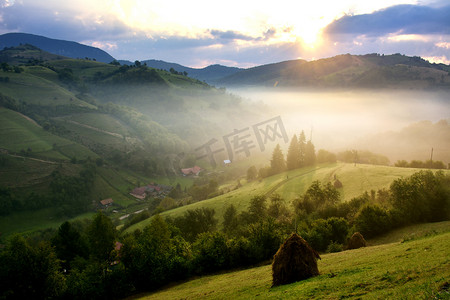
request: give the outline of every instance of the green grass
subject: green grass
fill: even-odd
[[[84,146],[75,143],[71,141],[52,134],[28,119],[23,115],[17,112],[1,107],[0,108],[0,147],[12,152],[19,152],[30,148],[32,151],[31,155],[36,154],[39,158],[60,159],[66,159],[73,156],[80,158],[85,158],[89,156],[94,159],[97,155]]]
[[[39,230],[50,228],[58,228],[64,221],[85,218],[91,218],[94,214],[94,212],[90,212],[79,215],[73,218],[67,218],[55,217],[57,208],[48,208],[35,211],[27,211],[14,213],[10,215],[0,217],[0,230],[2,239],[17,233],[24,234]]]
[[[347,298],[354,299],[449,299],[450,295],[448,288],[450,281],[450,230],[447,226],[447,232],[403,243],[394,243],[323,255],[318,264],[320,275],[316,277],[303,281],[277,287],[271,288],[271,265],[222,274],[201,277],[162,290],[151,294],[141,294],[131,299],[343,299]]]
[[[93,127],[98,129],[113,133],[119,134],[123,136],[131,136],[133,130],[131,128],[115,118],[109,115],[96,113],[86,113],[73,115],[67,118],[78,123]]]
[[[397,242],[407,241],[415,239],[419,239],[431,235],[439,234],[445,232],[450,231],[450,221],[444,221],[442,222],[429,223],[412,225],[405,227],[396,229],[388,233],[372,239],[368,241],[369,245],[378,245]]]
[[[0,107],[0,147],[8,150],[18,152],[23,149],[31,148],[35,152],[51,151],[53,143],[63,145],[70,144],[71,142],[53,135],[27,119],[23,115],[8,109]]]
[[[384,166],[365,165],[357,164],[336,163],[334,164],[326,164],[294,170],[266,178],[261,181],[256,180],[248,183],[242,181],[242,187],[214,198],[198,202],[171,210],[163,213],[164,216],[180,216],[187,210],[205,207],[214,209],[220,225],[222,222],[224,212],[229,205],[233,204],[239,212],[247,209],[252,196],[256,195],[276,193],[280,194],[285,201],[289,208],[291,208],[292,201],[299,197],[308,189],[312,182],[318,180],[322,183],[333,182],[334,175],[342,182],[343,188],[339,189],[341,196],[341,201],[348,201],[360,195],[366,191],[388,188],[392,181],[398,178],[409,176],[418,171],[416,169],[400,168]],[[151,220],[145,220],[128,228],[127,231],[130,232],[138,228],[143,229]],[[229,186],[236,186],[232,182]]]
[[[71,92],[57,83],[38,76],[36,76],[30,73],[19,73],[21,74],[0,71],[0,76],[5,77],[9,77],[9,83],[0,82],[0,92],[5,95],[32,104],[44,105],[48,106],[71,105],[91,108],[95,109],[96,107],[77,98],[74,93]]]
[[[44,67],[40,66],[28,66],[30,67],[25,67],[24,70],[25,72],[45,79],[54,82],[59,82],[58,74],[54,71]]]

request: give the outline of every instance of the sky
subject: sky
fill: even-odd
[[[82,0],[72,1],[50,0],[0,0],[0,34],[11,32],[21,32],[41,35],[51,38],[69,40],[101,48],[116,58],[133,61],[138,60],[156,59],[199,68],[214,64],[219,64],[244,68],[294,59],[314,60],[347,53],[354,54],[378,53],[383,54],[399,53],[411,56],[420,56],[433,62],[450,63],[450,0],[280,0],[273,1],[259,0],[229,0],[225,1],[207,0]]]

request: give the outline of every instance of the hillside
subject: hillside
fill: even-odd
[[[219,84],[238,86],[270,86],[303,87],[352,88],[371,88],[418,89],[439,88],[448,89],[450,85],[450,66],[442,64],[433,64],[418,57],[410,57],[398,54],[388,55],[371,54],[365,55],[353,55],[347,54],[324,59],[306,62],[302,60],[284,62],[251,68],[234,74],[219,80]]]
[[[0,198],[2,233],[6,235],[17,232],[52,226],[83,213],[96,210],[99,200],[113,198],[113,209],[125,214],[149,207],[153,201],[140,202],[128,193],[136,187],[152,183],[191,186],[193,179],[179,177],[181,167],[192,167],[193,149],[215,136],[219,136],[236,126],[243,126],[261,118],[261,109],[253,109],[238,98],[198,80],[183,75],[155,69],[143,65],[123,66],[116,63],[108,64],[88,59],[73,59],[52,54],[30,45],[23,45],[0,50],[2,62],[0,73],[0,149],[0,163],[2,167],[0,174]],[[34,219],[31,223],[12,221]],[[229,123],[231,115],[237,122]]]
[[[334,181],[334,176],[342,182],[343,187],[338,189],[341,201],[345,202],[359,196],[365,192],[376,191],[380,189],[388,188],[393,180],[400,178],[409,176],[418,171],[418,169],[403,168],[359,164],[337,163],[335,164],[326,164],[294,170],[271,176],[265,179],[248,182],[244,180],[240,180],[242,186],[236,190],[234,182],[220,188],[230,191],[222,195],[164,212],[162,215],[174,217],[183,215],[187,210],[206,207],[214,209],[220,225],[222,223],[223,215],[228,206],[233,204],[239,212],[246,210],[250,204],[250,200],[253,196],[260,195],[264,195],[269,196],[276,193],[280,195],[289,208],[292,209],[292,201],[300,196],[308,189],[312,182],[317,180],[323,184]],[[131,232],[138,228],[142,229],[149,224],[150,220],[146,220],[129,227],[126,232]]]
[[[250,269],[222,274],[206,276],[173,286],[151,294],[134,296],[129,299],[247,299],[252,298],[275,299],[334,299],[349,298],[353,299],[372,298],[396,299],[400,298],[417,299],[447,299],[450,273],[448,257],[448,249],[450,245],[450,229],[447,224],[446,233],[436,234],[402,243],[398,242],[336,253],[322,255],[318,263],[320,275],[311,279],[277,287],[271,289],[271,265],[263,266]]]
[[[100,62],[108,63],[114,60],[114,58],[103,50],[71,41],[53,39],[42,36],[24,33],[7,33],[0,36],[0,49],[7,47],[15,47],[21,44],[30,44],[50,53],[71,58],[85,58],[94,59]]]
[[[159,60],[151,60],[145,60],[141,62],[141,63],[153,68],[169,71],[172,69],[180,73],[187,72],[188,76],[199,80],[204,81],[210,84],[215,84],[219,79],[232,75],[244,69],[233,67],[228,67],[216,64],[217,65],[212,65],[202,68],[193,68],[184,66],[176,63],[172,63]],[[127,61],[120,61],[121,63],[130,65],[134,63]]]

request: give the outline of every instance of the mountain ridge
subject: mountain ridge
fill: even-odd
[[[43,36],[25,33],[7,33],[0,36],[0,49],[7,47],[13,47],[18,46],[21,44],[29,44],[51,53],[72,58],[86,58],[94,59],[98,61],[108,63],[114,60],[112,56],[103,50],[98,48],[71,41],[50,38]]]

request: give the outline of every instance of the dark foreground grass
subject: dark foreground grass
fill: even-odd
[[[450,299],[450,232],[447,232],[408,241],[375,246],[359,249],[324,255],[319,263],[319,270],[321,275],[304,281],[282,286],[271,288],[271,265],[217,275],[205,276],[150,294],[137,296],[133,299],[356,299],[360,298],[367,299]]]

